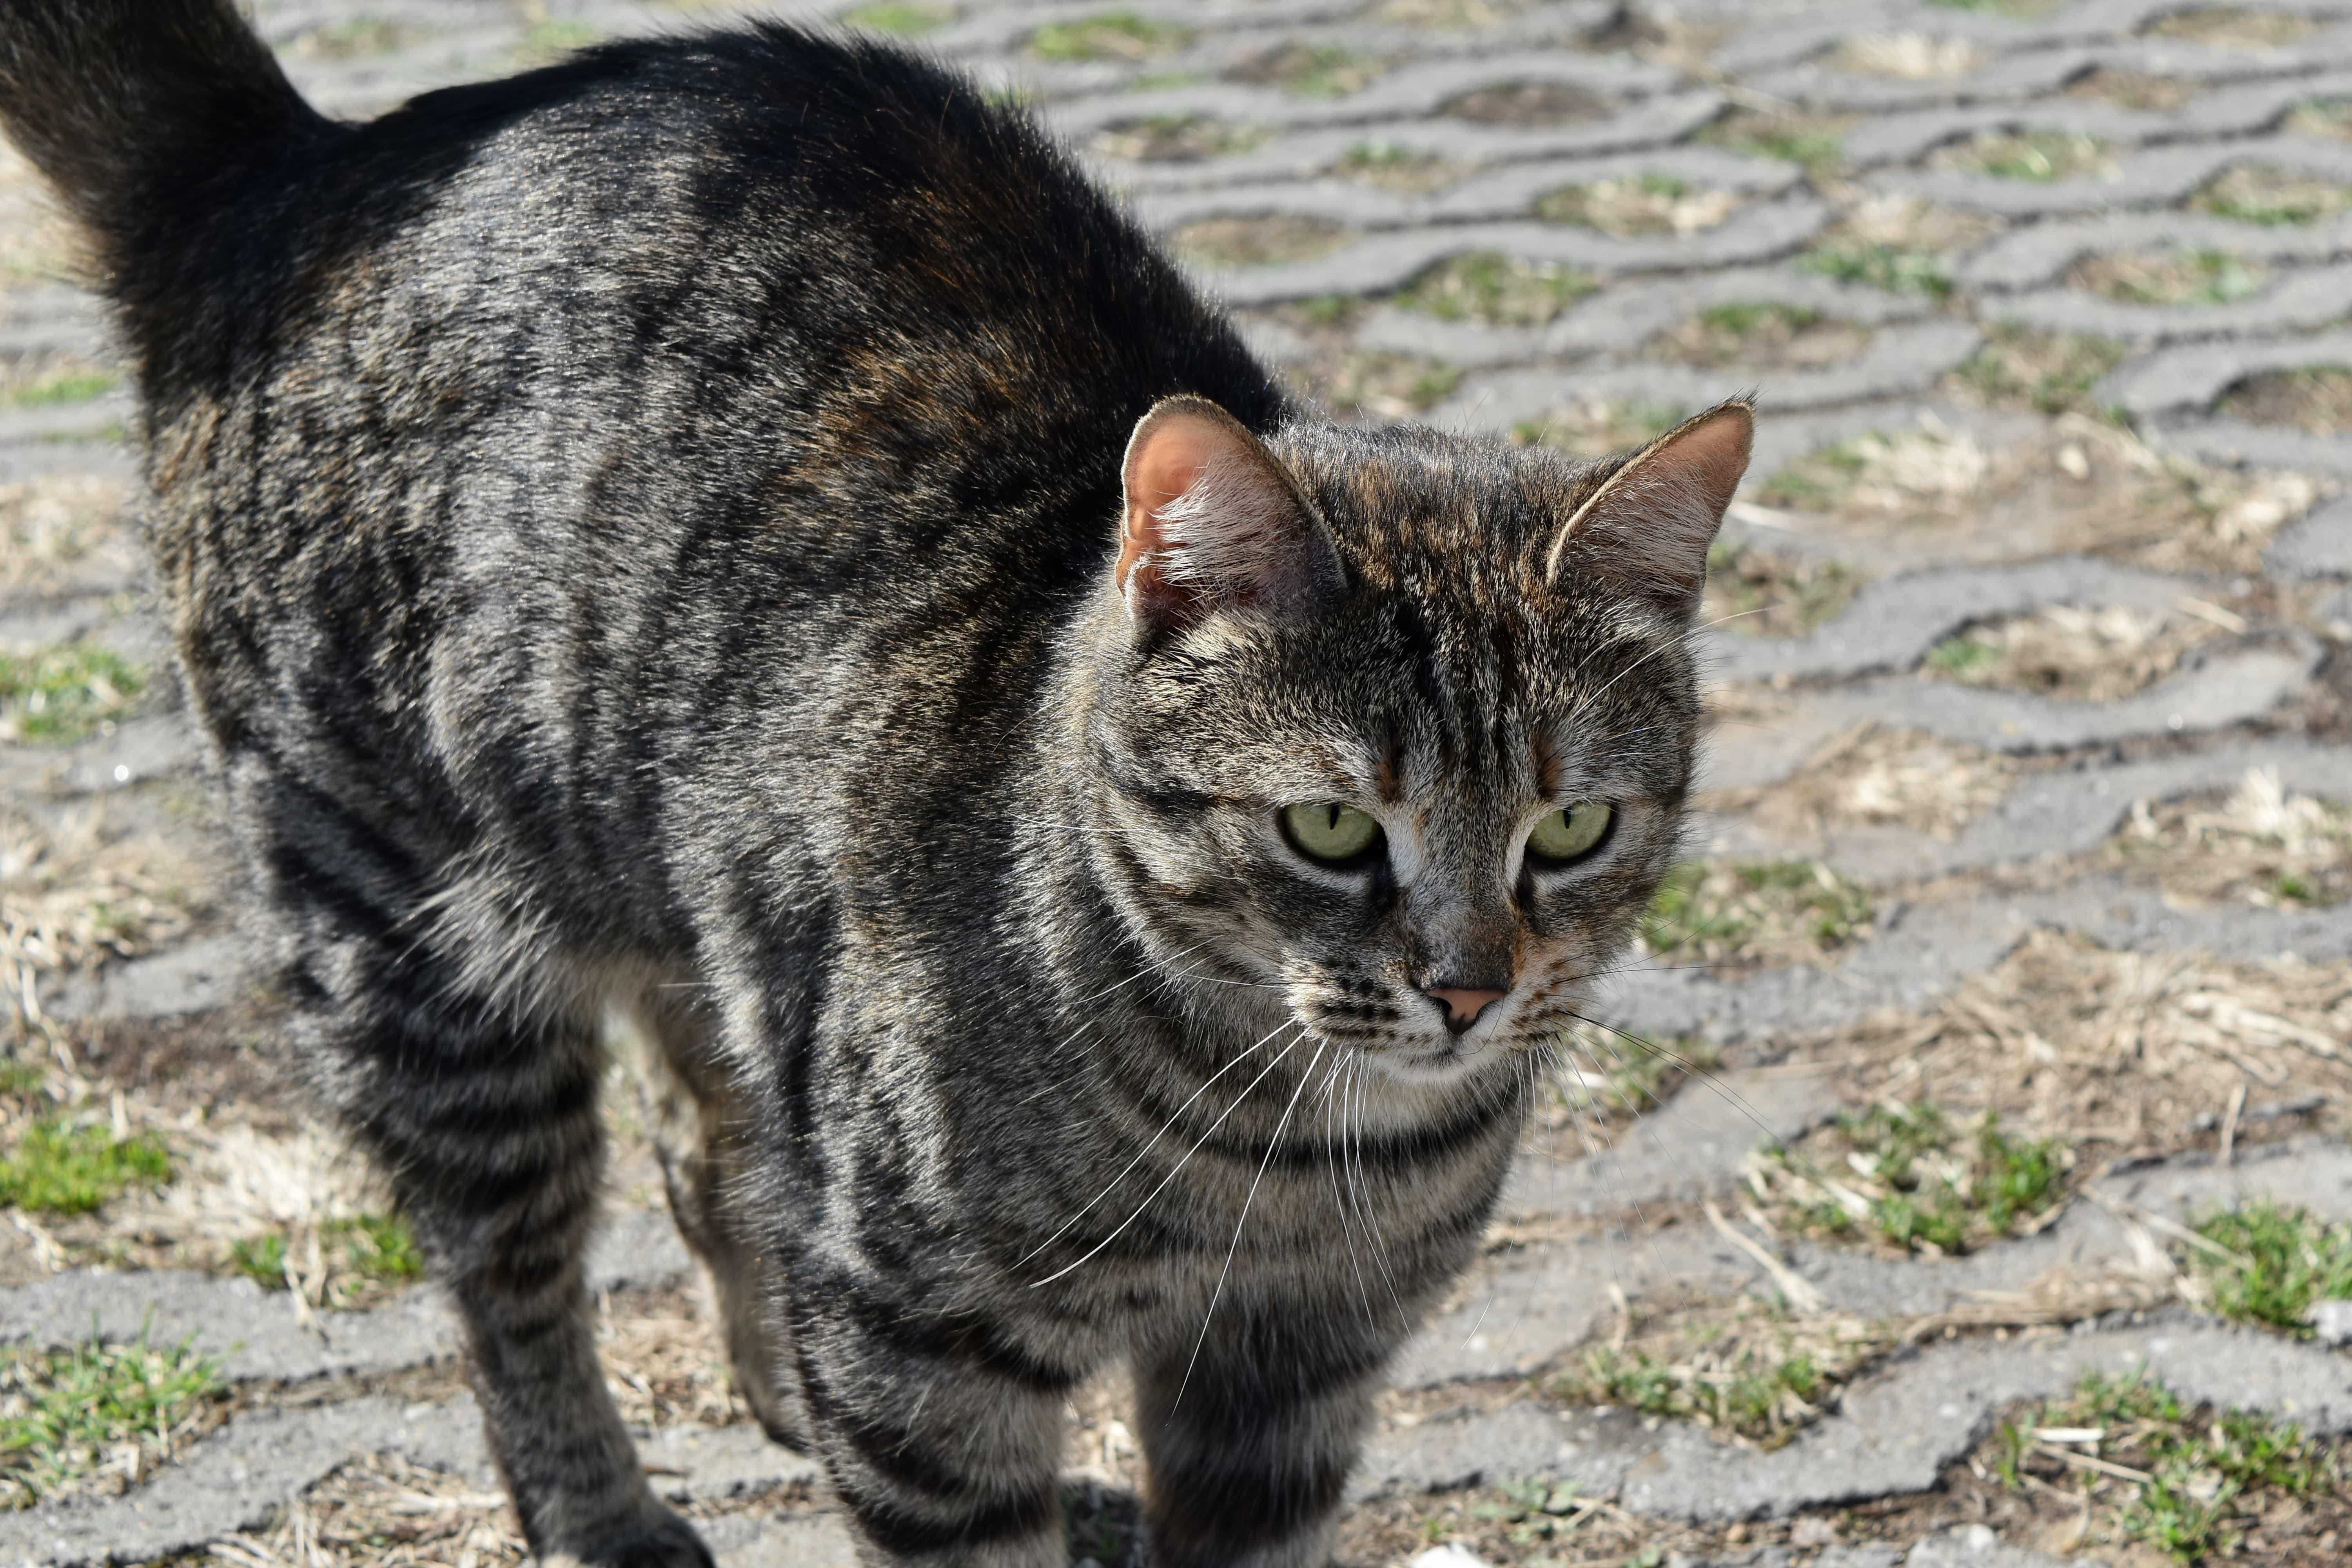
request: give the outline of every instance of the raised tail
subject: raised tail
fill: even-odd
[[[231,0],[0,0],[0,126],[51,182],[92,237],[104,284],[127,307],[171,270],[179,247],[205,230],[242,180],[291,141],[325,130],[327,124],[301,99]]]

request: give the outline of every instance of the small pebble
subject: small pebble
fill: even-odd
[[[1449,1543],[1429,1549],[1411,1560],[1410,1568],[1489,1568],[1482,1559],[1460,1545]]]
[[[2331,1300],[2315,1302],[2309,1315],[2317,1337],[2324,1343],[2333,1346],[2352,1345],[2352,1300]]]

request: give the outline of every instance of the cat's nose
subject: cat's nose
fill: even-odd
[[[1446,1027],[1457,1037],[1474,1026],[1486,1008],[1503,998],[1507,992],[1492,986],[1461,986],[1442,985],[1426,987],[1424,992],[1444,1010]]]

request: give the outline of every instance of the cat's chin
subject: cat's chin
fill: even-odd
[[[1481,1047],[1465,1047],[1455,1041],[1425,1044],[1401,1044],[1389,1049],[1362,1051],[1362,1060],[1368,1066],[1398,1084],[1417,1087],[1446,1087],[1499,1065],[1501,1053]]]

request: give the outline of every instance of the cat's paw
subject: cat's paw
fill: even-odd
[[[541,1568],[715,1568],[713,1556],[689,1524],[667,1509],[639,1521],[620,1538],[599,1542],[581,1542],[573,1550],[551,1552],[539,1558]]]

